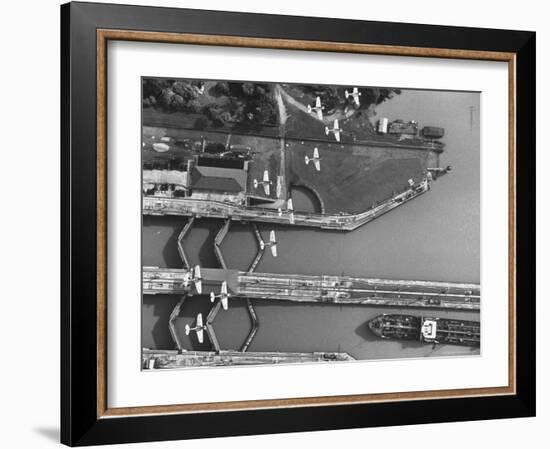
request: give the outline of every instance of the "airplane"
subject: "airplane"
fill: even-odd
[[[279,199],[282,193],[282,187],[283,177],[281,176],[277,176],[276,195]]]
[[[329,133],[333,133],[335,138],[339,143],[340,139],[340,134],[341,130],[339,127],[338,121],[337,118],[334,122],[333,128],[325,127],[326,136],[327,135],[329,135]]]
[[[308,165],[310,161],[314,163],[315,169],[320,172],[320,163],[321,157],[320,159],[318,149],[316,146],[314,149],[313,157],[311,158],[306,155],[304,159],[305,159],[305,164]]]
[[[345,98],[348,99],[351,95],[353,98],[354,102],[358,108],[360,105],[360,101],[359,97],[361,96],[361,92],[359,92],[357,87],[354,87],[352,92],[348,92],[348,90],[345,90]]]
[[[189,284],[189,282],[193,282],[198,293],[202,295],[202,280],[200,266],[196,265],[194,269],[193,268],[192,273],[188,272],[185,275],[183,284],[186,288]]]
[[[285,212],[289,217],[289,222],[292,224],[296,223],[295,222],[294,212],[293,207],[292,199],[288,199],[287,204],[287,208]],[[284,211],[280,208],[279,207],[278,212],[279,217],[282,217]]]
[[[218,297],[221,301],[221,303],[224,310],[228,310],[228,298],[232,296],[228,293],[227,286],[227,282],[223,281],[221,286],[221,290],[220,294],[217,295],[213,292],[210,293],[211,302],[214,302]]]
[[[274,230],[270,230],[270,241],[266,243],[262,240],[260,240],[260,249],[263,251],[266,247],[270,247],[273,257],[277,257],[277,243]]]
[[[268,170],[264,170],[263,179],[262,181],[258,181],[257,179],[254,179],[254,188],[256,189],[261,185],[262,185],[265,193],[268,197],[270,194],[270,186],[273,182],[269,180],[269,175]]]
[[[192,331],[196,332],[197,338],[200,344],[204,342],[204,331],[208,328],[203,323],[202,313],[198,313],[196,320],[196,324],[193,328],[187,324],[185,326],[185,335],[189,335],[191,331]]]
[[[314,113],[316,113],[319,120],[323,120],[323,112],[324,106],[322,106],[320,97],[318,96],[317,95],[315,106],[307,105],[308,113],[316,112]]]

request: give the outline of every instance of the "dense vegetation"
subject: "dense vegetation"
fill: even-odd
[[[164,79],[144,79],[143,84],[143,107],[153,107],[164,112],[183,112],[189,114],[196,114],[195,128],[202,129],[209,127],[222,127],[227,124],[241,125],[250,128],[267,125],[277,125],[277,113],[270,85],[266,84],[245,82],[228,82],[224,81],[216,82],[187,81]]]

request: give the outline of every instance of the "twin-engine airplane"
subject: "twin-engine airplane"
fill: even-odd
[[[318,148],[316,147],[314,148],[313,157],[311,157],[311,158],[306,155],[304,159],[305,159],[305,164],[308,165],[312,161],[317,171],[320,171],[320,162],[321,158],[319,156]]]
[[[268,170],[264,170],[263,179],[262,181],[258,181],[257,179],[254,179],[253,184],[255,189],[256,189],[261,185],[263,188],[266,195],[269,196],[270,194],[270,186],[272,183],[272,181],[270,181],[269,176]]]
[[[219,294],[217,295],[213,292],[210,293],[210,297],[212,304],[216,299],[220,299],[221,301],[222,306],[224,310],[228,310],[228,300],[231,296],[233,296],[228,293],[227,282],[223,281],[221,286],[221,290]]]
[[[186,288],[190,282],[193,282],[197,291],[197,293],[202,294],[202,280],[200,266],[196,265],[193,269],[187,272],[184,276],[183,284]]]
[[[191,331],[196,332],[197,338],[200,343],[204,343],[204,331],[207,329],[203,322],[202,314],[200,312],[197,316],[196,320],[196,324],[193,328],[187,324],[185,326],[185,335],[189,335]]]
[[[322,106],[320,97],[318,95],[316,98],[315,106],[307,105],[308,113],[310,113],[315,112],[319,120],[323,120],[323,114],[324,106]]]
[[[260,240],[260,248],[262,251],[266,248],[269,247],[273,256],[273,257],[277,257],[277,243],[274,230],[270,230],[270,237],[269,242],[265,242],[262,240]]]
[[[353,97],[353,100],[357,107],[361,106],[360,105],[360,101],[359,97],[361,96],[361,92],[359,92],[357,87],[354,87],[352,92],[350,92],[347,90],[345,90],[345,97],[347,100],[350,96]]]
[[[337,119],[336,119],[333,124],[333,128],[329,128],[327,125],[325,128],[325,132],[327,136],[331,133],[334,135],[335,138],[339,143],[340,139],[340,134],[342,130],[339,128],[339,124]]]
[[[295,224],[295,219],[294,215],[293,204],[292,199],[288,199],[287,202],[287,209],[285,210],[279,208],[278,211],[279,218],[283,216],[283,214],[288,215],[289,221],[291,224]]]

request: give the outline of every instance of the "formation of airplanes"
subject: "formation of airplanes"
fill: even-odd
[[[184,286],[187,287],[190,283],[194,284],[197,293],[202,294],[202,280],[200,267],[197,265],[184,276]],[[195,326],[185,325],[185,331],[186,335],[195,332],[200,343],[204,343],[204,332],[207,331],[207,327],[204,323],[202,314],[200,312],[195,319]],[[228,288],[227,281],[223,281],[221,285],[219,293],[210,292],[210,299],[212,303],[219,299],[224,310],[228,310],[229,304],[229,300],[233,295],[228,292]],[[264,170],[263,179],[261,180],[254,179],[253,184],[255,189],[262,187],[266,195],[270,196],[272,181],[270,180],[268,170]],[[273,257],[277,257],[277,242],[274,230],[270,230],[268,243],[260,239],[260,248],[262,251],[269,247]],[[294,211],[292,199],[288,199],[286,203],[286,209],[279,208],[278,212],[279,218],[286,214],[291,224],[295,223]],[[315,102],[315,106],[307,105],[308,113],[315,113],[319,120],[323,120],[323,111],[325,108],[322,104],[319,96],[317,96]],[[311,161],[317,171],[321,171],[319,149],[315,146],[312,157],[306,155],[304,159],[307,166]],[[339,143],[342,130],[339,126],[338,120],[335,119],[332,128],[325,126],[325,131],[326,135],[332,134]],[[347,99],[351,97],[356,106],[360,107],[360,99],[361,93],[356,86],[352,91],[345,90],[345,98]],[[277,176],[276,187],[276,195],[278,199],[282,194],[282,188],[283,180],[282,176]],[[158,151],[166,151],[166,140],[162,138],[163,142],[155,148]],[[199,88],[199,94],[204,93],[204,85]],[[408,180],[410,185],[412,180]]]
[[[268,242],[264,242],[263,240],[260,240],[260,248],[263,252],[266,248],[270,248],[273,257],[277,257],[277,242],[274,230],[270,230],[270,237]]]
[[[305,156],[305,164],[308,166],[309,162],[313,162],[314,165],[316,170],[320,172],[321,167],[320,166],[320,162],[321,158],[320,158],[318,149],[319,148],[315,147],[313,153],[313,157]]]
[[[278,210],[278,214],[280,218],[284,215],[282,214],[288,215],[289,221],[292,224],[296,223],[295,222],[294,212],[292,199],[291,198],[287,200],[287,206],[286,210],[284,210],[280,208]]]

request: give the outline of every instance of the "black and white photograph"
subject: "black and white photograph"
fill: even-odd
[[[158,370],[200,367],[294,363],[321,363],[360,360],[479,356],[481,343],[480,306],[480,93],[371,86],[324,85],[250,81],[142,77],[142,370]]]

